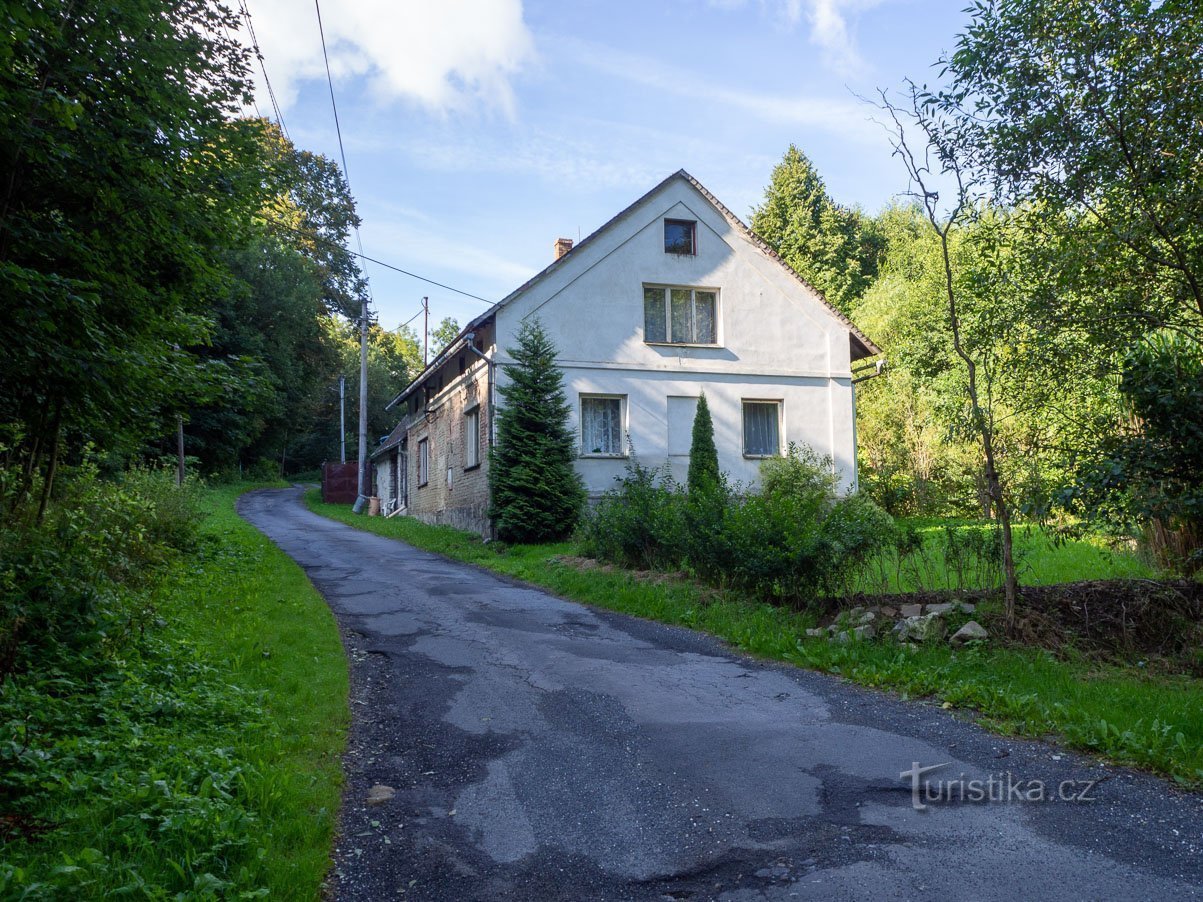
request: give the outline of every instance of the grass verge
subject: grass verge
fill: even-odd
[[[39,898],[133,896],[141,898],[317,898],[329,863],[342,783],[341,759],[349,717],[347,666],[334,618],[301,569],[234,511],[236,499],[247,485],[207,488],[200,551],[181,560],[154,596],[154,620],[141,640],[123,645],[84,679],[50,671],[0,685],[0,704],[12,729],[11,711],[26,713],[13,732],[17,763],[28,773],[27,791],[40,801],[35,816],[10,827],[0,866],[0,897]]]
[[[749,601],[678,579],[646,580],[622,570],[602,568],[585,571],[555,561],[558,556],[577,554],[575,545],[501,546],[449,527],[430,526],[402,516],[389,519],[354,515],[348,506],[323,504],[317,491],[306,493],[306,505],[318,514],[543,587],[565,597],[612,610],[708,632],[752,654],[844,676],[863,685],[895,691],[906,697],[926,697],[980,712],[984,725],[1004,734],[1056,739],[1068,747],[1097,753],[1114,762],[1142,767],[1169,776],[1185,786],[1203,786],[1203,707],[1198,704],[1203,685],[1190,677],[1148,673],[1138,667],[1103,666],[1088,660],[1065,660],[1039,650],[988,645],[958,650],[942,645],[905,649],[887,640],[837,644],[805,637],[805,630],[816,625],[815,615]]]

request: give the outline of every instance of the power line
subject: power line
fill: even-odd
[[[346,165],[346,151],[343,147],[343,129],[338,120],[338,104],[334,99],[334,79],[330,71],[330,54],[326,53],[326,30],[321,23],[321,1],[313,0],[313,7],[318,13],[318,35],[321,39],[321,57],[326,63],[326,84],[330,91],[330,107],[334,113],[334,132],[338,137],[338,156],[343,162],[343,176],[346,180],[346,191],[354,198],[355,192],[351,190],[351,172]],[[355,242],[364,261],[369,258],[363,253],[363,239],[360,235],[360,226],[355,224]],[[367,288],[369,301],[374,301],[372,294],[372,281],[365,272],[363,282]]]
[[[235,44],[242,46],[242,42],[237,40],[233,35],[227,25],[223,22],[222,27],[232,45]],[[251,102],[258,119],[263,119],[262,113],[252,91],[251,96]]]
[[[385,268],[470,298],[492,306],[495,302],[462,290],[397,267],[361,253],[358,254],[352,251],[347,252]]]
[[[333,85],[322,20],[319,0],[315,0],[315,7],[319,29],[319,33],[327,77],[329,90],[341,159],[344,175],[350,188],[349,170],[347,165]]]
[[[268,219],[264,223],[272,228],[279,229],[343,250],[347,253],[387,269],[430,284],[483,303],[491,306],[496,302],[474,294],[434,280],[362,253],[358,253],[347,248],[341,243],[312,231],[303,230],[279,221]]]
[[[264,56],[259,46],[252,21],[247,0],[239,0],[239,6],[251,37],[252,47],[260,66],[273,110],[282,133],[286,139],[291,140],[266,69]]]

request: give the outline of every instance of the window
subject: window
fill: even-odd
[[[645,342],[713,345],[717,343],[717,291],[677,287],[644,286]]]
[[[418,442],[417,469],[417,480],[419,487],[424,486],[429,482],[429,446],[428,439],[423,439]]]
[[[464,448],[465,452],[464,469],[470,469],[480,465],[480,407],[475,407],[465,412],[464,429]]]
[[[581,395],[581,446],[583,455],[612,456],[624,455],[622,413],[623,398],[619,396],[587,396]]]
[[[665,253],[681,255],[694,255],[696,251],[695,237],[696,233],[696,223],[692,221],[667,219],[664,222],[664,247]]]
[[[744,456],[763,457],[776,456],[780,454],[780,401],[743,401],[743,412]]]

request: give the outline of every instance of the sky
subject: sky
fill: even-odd
[[[871,99],[879,89],[899,89],[907,78],[927,84],[939,77],[934,65],[965,25],[964,0],[643,0],[320,0],[351,189],[357,201],[365,255],[495,302],[551,262],[556,237],[583,238],[677,169],[685,168],[745,222],[791,142],[811,157],[836,201],[875,212],[908,186]],[[314,4],[304,0],[245,0],[287,133],[297,146],[340,159]],[[483,303],[367,262],[375,312],[381,325],[392,330],[415,315],[428,295],[432,328],[447,315],[463,324],[488,307]],[[256,105],[263,114],[275,118],[262,75],[256,75]]]

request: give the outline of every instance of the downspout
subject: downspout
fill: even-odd
[[[882,357],[873,363],[852,371],[854,376],[849,383],[852,392],[853,412],[853,444],[854,448],[853,471],[853,492],[859,491],[859,463],[858,454],[859,448],[857,418],[856,392],[855,384],[882,375],[886,367],[886,358]],[[870,369],[874,370],[869,375],[855,376],[858,372],[863,373]]]

